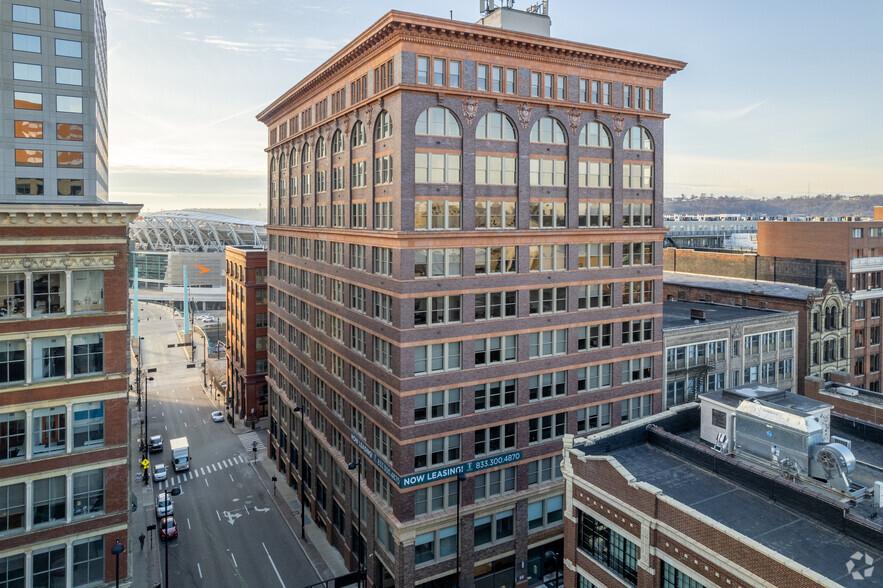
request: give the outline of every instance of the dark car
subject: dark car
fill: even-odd
[[[178,534],[178,528],[174,516],[166,516],[161,519],[159,524],[160,534],[160,539],[164,541],[177,538]]]
[[[156,435],[150,437],[148,444],[149,453],[157,453],[163,451],[163,440],[161,435]]]

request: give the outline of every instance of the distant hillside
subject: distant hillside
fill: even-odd
[[[784,198],[780,197],[759,199],[726,196],[714,197],[684,197],[665,200],[665,214],[736,214],[758,216],[775,216],[798,215],[833,217],[856,216],[873,217],[873,206],[883,206],[883,194],[873,195],[847,196],[822,194],[812,197],[804,197]]]
[[[250,220],[267,222],[267,213],[266,209],[248,208],[233,208],[194,208],[189,210],[214,214],[218,214],[240,218]]]

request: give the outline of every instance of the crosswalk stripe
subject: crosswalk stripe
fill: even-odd
[[[215,464],[211,464],[212,469],[213,471],[217,471],[217,467],[216,469]]]
[[[199,473],[197,470],[194,470],[194,473],[196,477],[199,477],[200,474]]]

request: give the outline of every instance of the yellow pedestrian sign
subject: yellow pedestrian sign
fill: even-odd
[[[149,460],[145,458],[141,462],[142,467],[146,469],[149,465]]]

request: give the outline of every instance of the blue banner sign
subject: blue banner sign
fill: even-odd
[[[475,473],[483,470],[514,463],[522,460],[522,452],[520,451],[474,460],[470,462],[450,466],[429,471],[400,476],[393,471],[378,455],[355,435],[351,433],[351,439],[358,448],[400,488],[407,488],[457,476],[461,473],[466,474]]]

